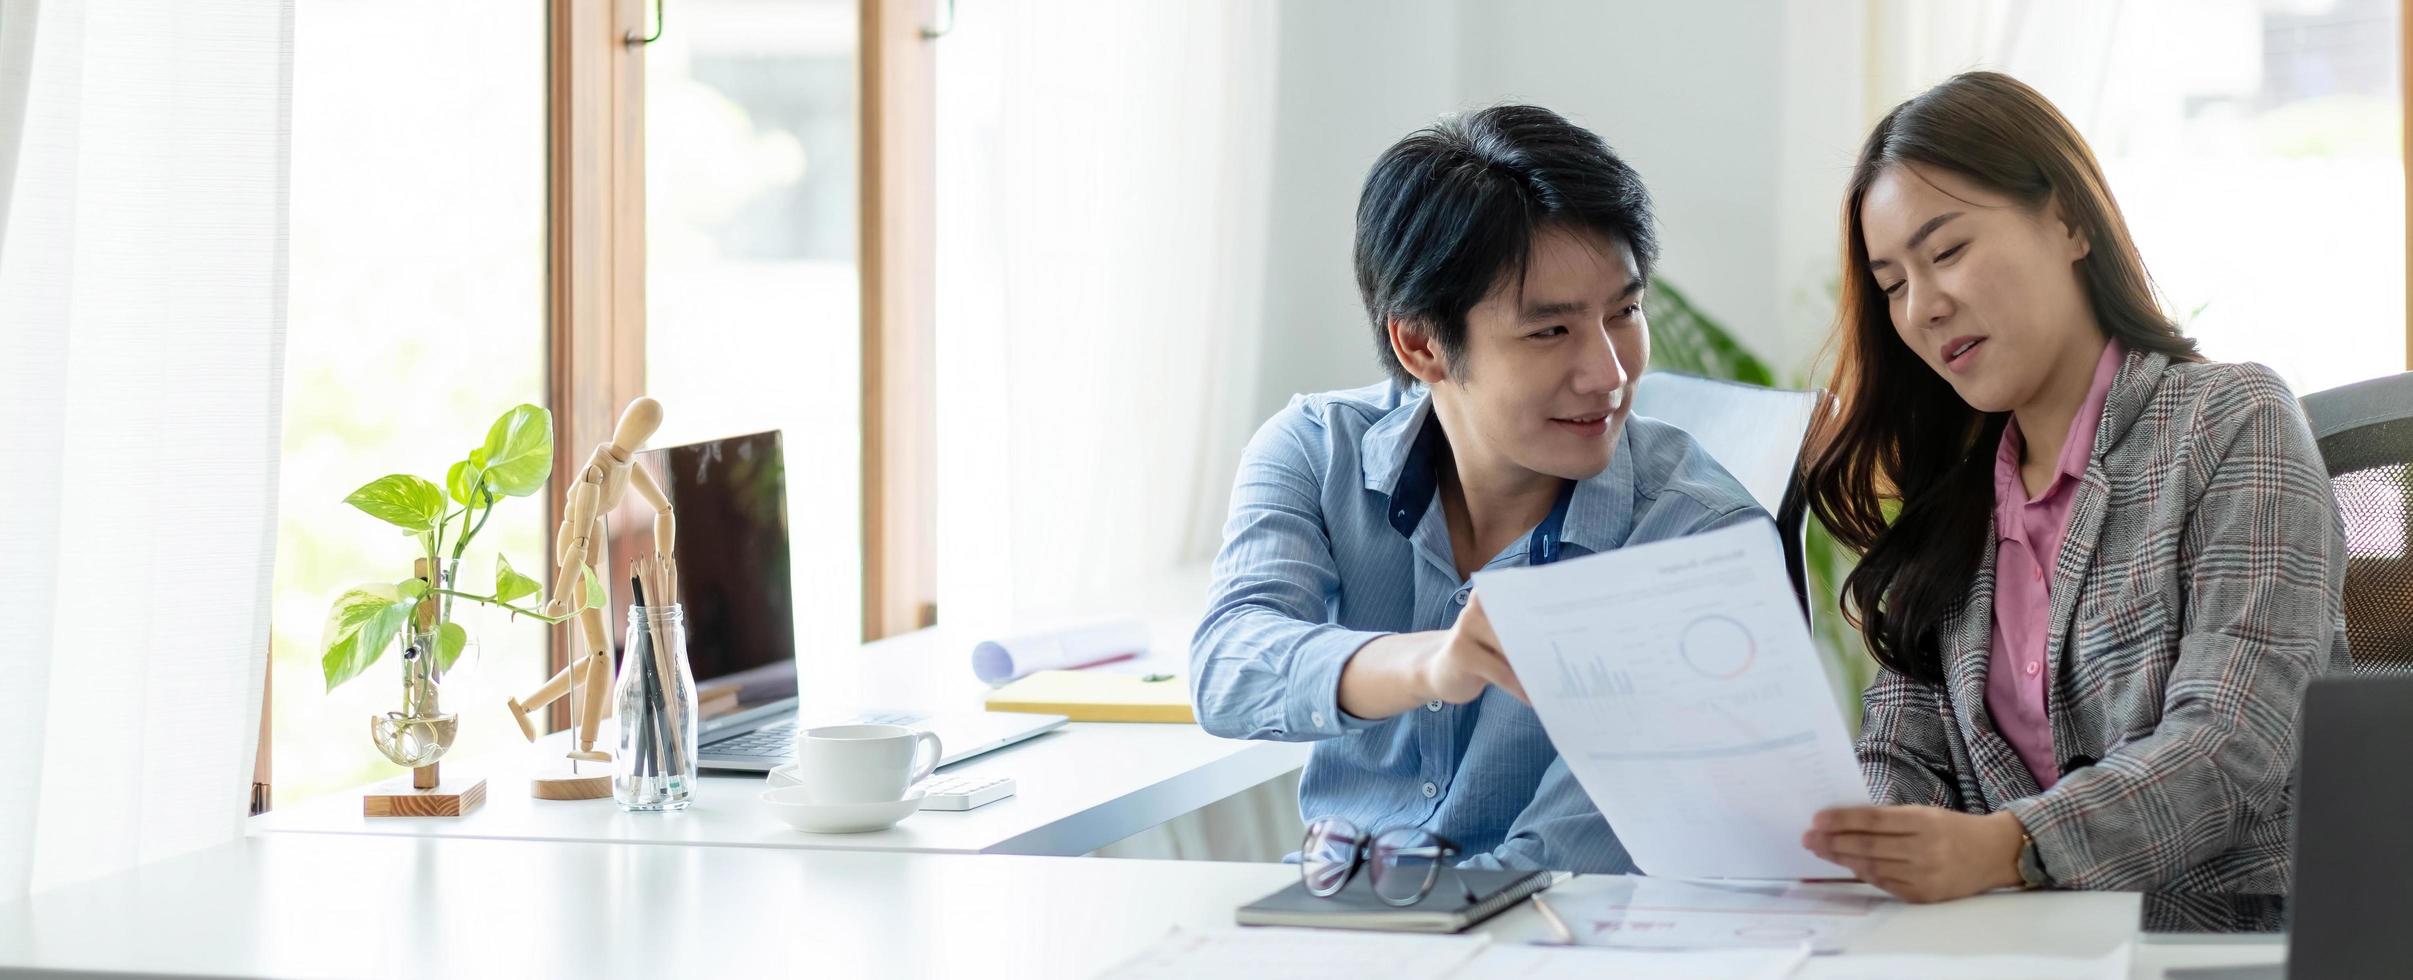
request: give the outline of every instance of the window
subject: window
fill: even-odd
[[[289,325],[271,663],[275,691],[269,728],[280,804],[395,774],[368,742],[366,719],[399,705],[399,680],[393,656],[331,693],[324,693],[318,639],[330,602],[353,583],[399,580],[410,575],[412,549],[392,528],[342,503],[351,490],[389,472],[408,472],[434,479],[482,438],[491,419],[516,403],[545,404],[545,5],[537,0],[449,0],[412,4],[339,0],[301,0],[294,14]],[[444,705],[463,719],[453,759],[492,751],[522,738],[502,704],[545,677],[545,629],[457,606],[476,644],[446,681]],[[463,563],[462,576],[490,575],[497,548],[532,576],[550,573],[543,502],[530,497],[500,506]],[[443,44],[424,43],[430,29],[442,30]]]
[[[397,703],[391,663],[324,694],[318,638],[330,601],[351,584],[403,578],[412,557],[391,530],[342,503],[351,490],[391,471],[440,478],[504,408],[529,401],[554,411],[557,478],[543,498],[513,500],[489,523],[461,569],[465,582],[490,573],[498,549],[530,576],[548,576],[561,468],[580,466],[631,397],[650,393],[667,407],[657,446],[778,427],[800,475],[789,484],[799,642],[809,653],[929,621],[927,501],[865,516],[863,451],[916,460],[928,455],[927,269],[929,177],[927,55],[922,13],[908,0],[690,0],[655,42],[636,43],[625,5],[601,7],[572,0],[398,6],[367,0],[303,0],[297,10],[287,391],[272,650],[273,697],[261,744],[286,802],[396,774],[368,744],[363,720]],[[477,642],[447,679],[444,705],[463,722],[451,760],[509,748],[521,735],[502,703],[539,683],[558,663],[563,632],[455,606]],[[908,273],[882,281],[883,306],[865,303],[869,241]],[[865,121],[900,107],[919,123],[868,153]],[[886,38],[888,85],[866,87],[861,34]],[[868,574],[900,579],[884,596],[909,614],[864,616]],[[891,380],[867,411],[863,367],[876,357]],[[884,483],[927,494],[913,467],[888,466]],[[444,44],[422,44],[429,23],[443,25]]]
[[[665,407],[665,425],[654,444],[665,445],[776,428],[783,431],[799,649],[805,654],[855,645],[861,637],[861,353],[858,198],[857,7],[851,0],[684,0],[661,38],[646,49],[646,387]]]
[[[1980,37],[1983,62],[2038,86],[2086,133],[2169,308],[2214,359],[2263,362],[2278,371],[2300,395],[2406,367],[2404,180],[2400,80],[2400,0],[2139,0],[2125,4],[1981,3],[1904,10],[1937,18],[1931,38]],[[1929,84],[1958,65],[1929,64]]]
[[[2098,151],[2168,301],[2213,358],[2267,362],[2303,394],[2394,371],[2406,365],[2404,192],[2398,64],[2399,0],[2265,1],[2257,3],[2151,5],[2122,35],[2122,44],[2165,53],[2165,65],[2140,66],[2132,101],[2099,117]]]

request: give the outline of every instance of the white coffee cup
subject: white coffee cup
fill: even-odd
[[[938,736],[903,726],[880,724],[856,724],[816,727],[799,732],[794,741],[795,776],[814,801],[828,803],[881,803],[902,800],[910,786],[931,774],[944,753]]]

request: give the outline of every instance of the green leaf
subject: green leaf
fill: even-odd
[[[531,578],[517,572],[503,555],[498,552],[495,577],[494,598],[497,602],[508,603],[522,597],[534,595],[541,591],[541,585]]]
[[[471,459],[454,463],[447,475],[447,489],[452,499],[466,508],[476,502],[477,493],[486,477],[486,471],[482,465]]]
[[[590,566],[584,566],[586,571],[586,594],[583,608],[608,608],[609,598],[600,578]]]
[[[322,666],[326,687],[330,691],[372,666],[401,630],[409,615],[411,603],[390,587],[374,586],[350,590],[339,598],[331,609],[322,634]]]
[[[449,670],[464,650],[468,639],[465,628],[454,622],[441,623],[438,630],[438,652],[437,669],[439,673]]]
[[[505,412],[493,425],[481,450],[488,483],[499,493],[510,496],[529,496],[541,489],[549,475],[552,463],[553,439],[550,414],[545,408],[524,404]],[[472,461],[478,460],[477,453],[472,453]]]
[[[395,593],[400,602],[414,603],[426,595],[430,586],[426,580],[414,577],[396,582]]]
[[[443,516],[445,511],[445,496],[442,490],[423,478],[406,474],[392,474],[366,484],[347,497],[345,501],[366,513],[413,533],[433,531]]]
[[[1651,366],[1655,370],[1670,370],[1703,377],[1766,386],[1774,384],[1772,370],[1734,337],[1733,333],[1693,303],[1683,292],[1664,279],[1654,279],[1645,295],[1644,307],[1652,348]]]

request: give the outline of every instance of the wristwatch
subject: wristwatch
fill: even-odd
[[[2032,836],[2023,828],[2021,832],[2022,841],[2017,861],[2017,869],[2021,879],[2021,890],[2035,890],[2051,887],[2052,881],[2044,866],[2040,853]]]

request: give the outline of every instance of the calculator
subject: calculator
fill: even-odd
[[[961,811],[973,809],[1015,794],[1015,783],[1011,778],[979,775],[940,775],[928,778],[923,784],[926,794],[920,806],[921,810]]]

